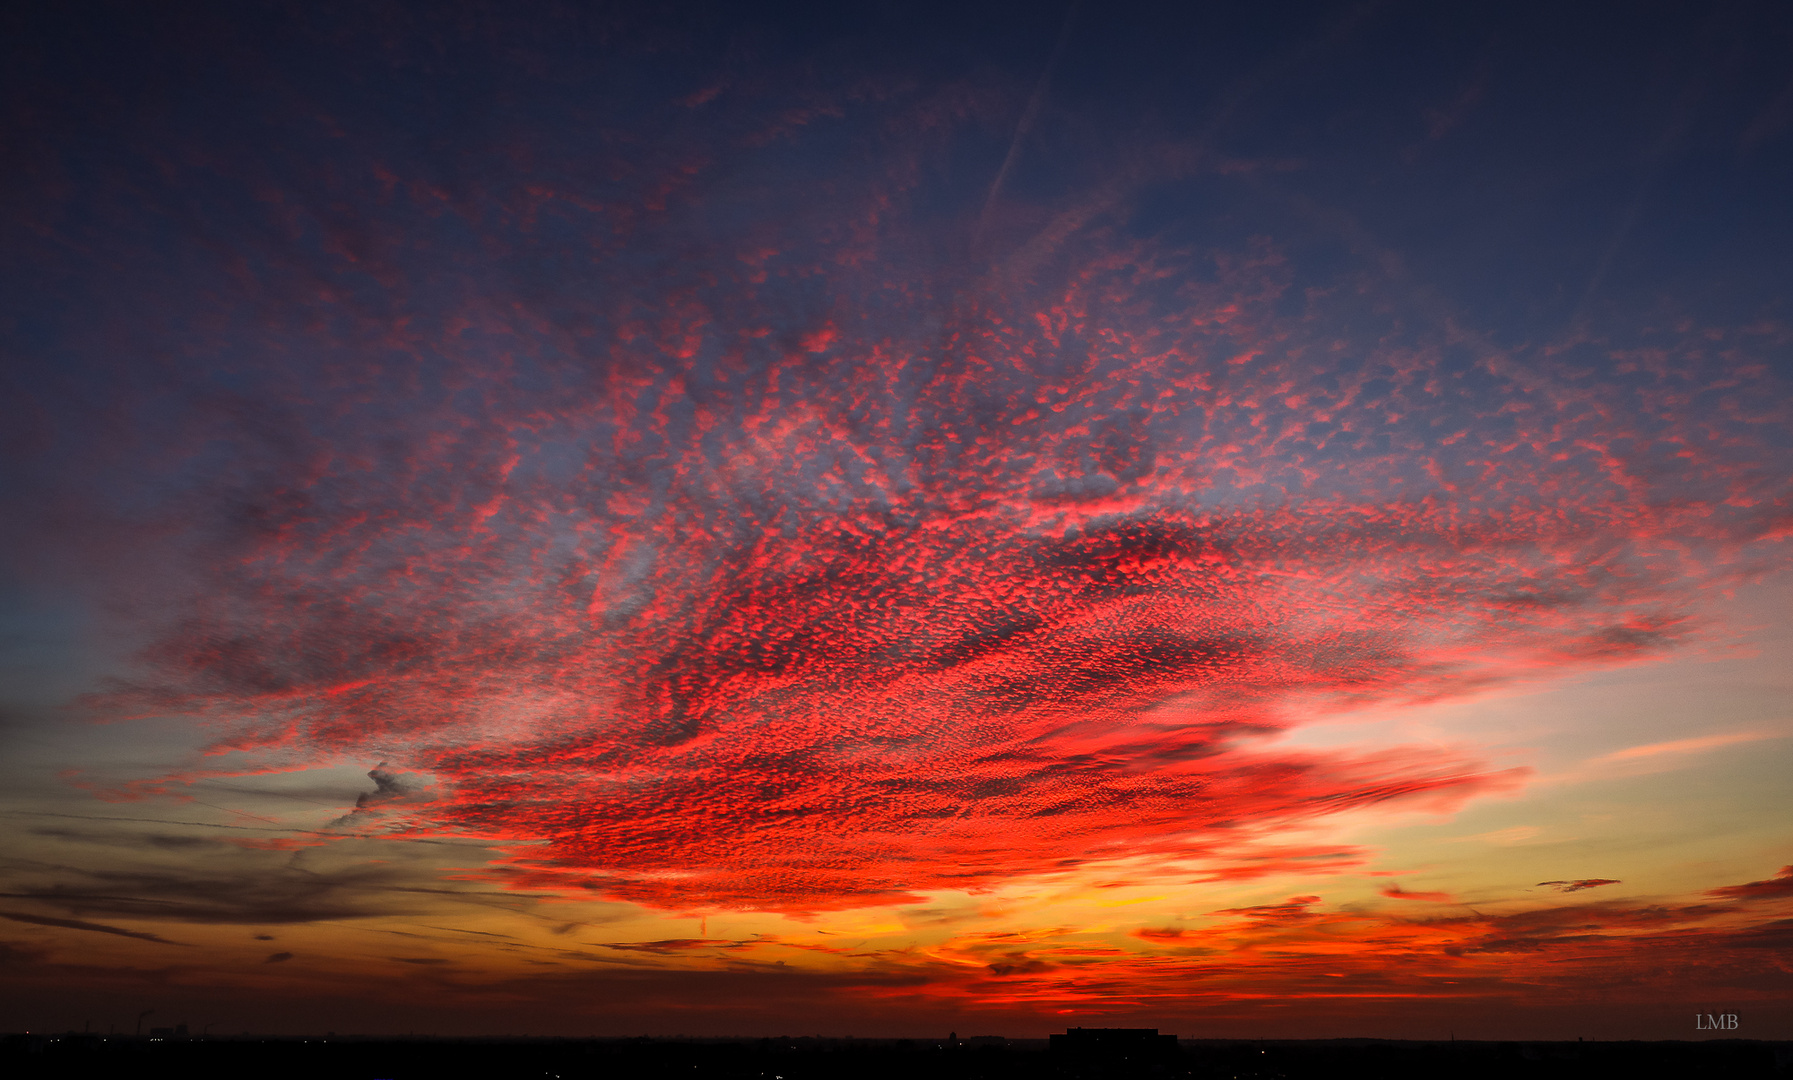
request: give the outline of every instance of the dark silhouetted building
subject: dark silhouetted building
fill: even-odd
[[[1114,1059],[1173,1056],[1178,1050],[1176,1035],[1161,1035],[1156,1028],[1070,1028],[1064,1033],[1050,1036],[1051,1051],[1083,1057]]]

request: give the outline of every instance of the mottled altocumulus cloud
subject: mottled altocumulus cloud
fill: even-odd
[[[219,772],[355,761],[387,779],[343,824],[407,835],[466,834],[517,845],[499,872],[514,886],[584,890],[665,907],[836,908],[1139,854],[1244,875],[1337,853],[1254,849],[1263,829],[1378,803],[1450,804],[1514,779],[1448,750],[1290,751],[1268,737],[1329,709],[1445,696],[1532,673],[1648,656],[1694,634],[1697,590],[1766,565],[1767,539],[1787,532],[1784,384],[1757,357],[1785,345],[1785,329],[1645,328],[1547,346],[1495,347],[1367,261],[1315,283],[1298,237],[1191,245],[1136,227],[1132,201],[1210,168],[1190,147],[1143,147],[1122,183],[1058,203],[1009,193],[988,236],[975,229],[985,193],[938,180],[955,139],[989,136],[1013,92],[979,83],[920,89],[871,75],[848,90],[750,85],[611,106],[584,100],[577,154],[538,116],[472,129],[450,149],[384,137],[417,117],[255,97],[296,124],[274,154],[217,159],[189,133],[127,146],[108,182],[68,151],[61,165],[84,182],[21,208],[26,234],[94,245],[134,280],[130,299],[48,314],[82,372],[15,403],[54,528],[35,560],[111,567],[99,587],[144,645],[134,672],[86,702],[99,717],[188,716],[213,725]],[[175,222],[205,211],[151,256],[144,200]]]

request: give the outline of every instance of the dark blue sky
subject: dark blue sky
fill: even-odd
[[[1604,310],[1670,296],[1744,316],[1779,303],[1786,287],[1792,105],[1784,61],[1793,33],[1786,8],[1773,4],[1513,4],[1469,7],[1377,3],[1232,5],[1113,4],[1078,8],[1006,187],[1016,199],[1052,199],[1087,190],[1162,149],[1259,162],[1251,178],[1166,178],[1138,194],[1129,225],[1207,244],[1260,233],[1300,234],[1323,260],[1327,248],[1378,245],[1451,302],[1512,338],[1535,339]],[[6,122],[14,212],[73,231],[100,214],[167,251],[227,227],[246,176],[281,176],[320,202],[331,198],[317,163],[350,151],[419,163],[448,185],[576,176],[593,167],[581,126],[622,127],[647,153],[702,146],[742,114],[661,121],[671,100],[726,84],[757,114],[859,86],[868,94],[925,84],[1007,89],[1015,109],[979,116],[930,163],[946,207],[982,200],[1064,25],[1058,6],[957,4],[488,7],[177,5],[156,8],[82,4],[16,8],[9,14]],[[27,312],[72,299],[67,279],[50,299],[32,287],[59,261],[20,238],[7,293]],[[851,131],[805,143],[814,177],[854,149]],[[495,164],[492,156],[523,145],[530,159]]]

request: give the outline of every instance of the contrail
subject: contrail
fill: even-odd
[[[1024,138],[1031,128],[1044,101],[1052,74],[1067,44],[1080,0],[1072,0],[1066,11],[1055,47],[1038,81],[1025,110],[1017,125],[1005,158],[993,182],[980,216],[973,240],[974,247],[979,243],[987,224],[989,215],[1007,176],[1018,156]]]

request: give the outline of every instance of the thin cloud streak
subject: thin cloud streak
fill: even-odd
[[[185,943],[171,941],[153,933],[134,931],[108,925],[79,920],[14,912],[0,912],[0,916],[15,922],[107,934],[162,944],[180,945]]]
[[[1762,740],[1786,737],[1780,733],[1768,732],[1736,732],[1660,742],[1631,747],[1609,753],[1595,759],[1594,763],[1622,762],[1664,756],[1678,756],[1694,754],[1721,747]]]

